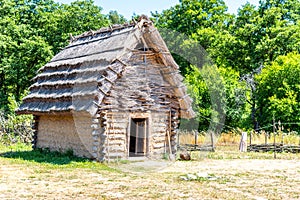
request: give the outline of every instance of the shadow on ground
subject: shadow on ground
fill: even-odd
[[[81,158],[74,156],[72,151],[69,151],[65,153],[55,152],[53,152],[48,150],[36,149],[38,150],[20,151],[13,151],[5,152],[0,154],[0,157],[8,158],[19,159],[41,163],[46,163],[58,165],[64,165],[74,161],[77,162],[81,162],[88,161],[88,159]]]

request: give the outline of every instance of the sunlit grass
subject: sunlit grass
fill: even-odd
[[[61,153],[59,152],[51,152],[48,150],[33,150],[31,146],[26,144],[21,143],[17,143],[9,146],[4,145],[0,143],[0,160],[4,162],[8,162],[12,164],[26,164],[35,165],[40,167],[44,167],[47,169],[69,169],[84,168],[88,168],[94,170],[102,170],[115,171],[115,169],[110,168],[105,164],[94,162],[88,159],[84,158],[80,158],[73,155],[72,152]]]

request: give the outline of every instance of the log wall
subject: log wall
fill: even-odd
[[[168,116],[166,112],[164,113],[151,113],[151,116],[152,120],[150,129],[151,131],[151,136],[150,140],[151,142],[150,144],[151,156],[156,157],[160,157],[161,159],[162,154],[167,152],[168,150],[168,146],[167,148],[168,142],[166,135],[166,132],[168,128],[168,122],[167,124],[168,118]]]
[[[129,122],[129,118],[128,113],[120,112],[121,113],[115,112],[111,113],[107,113],[106,115],[107,120],[105,133],[107,137],[105,145],[106,145],[106,159],[117,158],[125,158],[128,156],[127,139],[127,134]]]
[[[100,159],[101,161],[105,160],[109,161],[110,159],[121,158],[128,158],[129,154],[129,146],[130,126],[131,118],[146,118],[148,121],[147,125],[149,146],[147,149],[149,150],[146,156],[152,158],[162,158],[162,153],[169,153],[168,141],[167,136],[169,117],[168,112],[151,112],[146,113],[130,112],[102,112],[100,115],[100,127],[104,130],[101,137],[103,139],[101,142],[102,148],[100,145],[99,149],[103,149],[99,153]],[[175,136],[174,131],[171,135],[171,139],[172,151],[174,153],[175,144],[174,141]]]
[[[178,99],[174,94],[174,89],[166,79],[162,75],[163,71],[166,67],[159,56],[150,51],[134,51],[129,61],[121,61],[125,66],[124,70],[119,75],[119,79],[112,85],[111,89],[99,107],[99,113],[101,116],[101,121],[107,121],[102,126],[104,131],[102,134],[103,142],[102,153],[98,153],[103,159],[107,159],[119,157],[121,158],[128,157],[128,148],[130,121],[130,117],[136,113],[148,113],[149,151],[147,156],[154,157],[162,157],[162,153],[170,153],[169,142],[167,131],[169,132],[172,153],[176,153],[176,131],[179,121],[178,121],[180,105]],[[112,74],[106,74],[108,79],[111,79]]]

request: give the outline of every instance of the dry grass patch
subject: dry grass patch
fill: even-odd
[[[218,147],[216,152],[207,154],[211,156],[191,161],[183,161],[169,162],[160,160],[156,161],[114,162],[107,165],[70,157],[66,159],[66,155],[55,156],[46,152],[44,156],[51,156],[51,162],[41,158],[31,159],[24,157],[4,157],[0,157],[0,199],[7,199],[129,199],[243,199],[300,199],[300,159],[298,154],[293,157],[284,155],[279,159],[263,159],[262,153],[252,154],[248,153],[244,154],[239,153],[232,147]],[[179,177],[197,173],[200,178],[193,180],[184,180]],[[57,164],[63,157],[67,161]],[[36,152],[32,152],[36,156],[40,155]],[[28,154],[18,154],[23,156]],[[32,151],[28,149],[23,151]]]

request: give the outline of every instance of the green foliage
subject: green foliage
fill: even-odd
[[[199,130],[204,130],[208,128],[209,127],[211,112],[212,114],[211,101],[207,85],[206,85],[205,81],[202,76],[200,71],[197,67],[193,66],[191,66],[192,70],[188,72],[185,78],[185,81],[188,87],[188,91],[189,95],[193,98],[193,110],[196,111],[197,116],[197,120],[199,124]]]
[[[159,27],[163,28],[167,28],[172,30],[176,29],[179,32],[184,33],[188,35],[195,33],[198,29],[208,28],[212,27],[217,30],[225,27],[226,23],[230,20],[230,15],[226,13],[227,7],[223,0],[181,0],[180,3],[169,9],[163,11],[161,14],[155,13],[154,16],[156,19],[156,23]]]
[[[296,92],[291,88],[290,84],[284,86],[282,90],[285,98],[280,97],[277,95],[270,98],[264,99],[268,93],[263,90],[263,86],[258,86],[257,94],[252,93],[256,91],[248,89],[244,82],[239,81],[242,75],[251,73],[262,65],[269,65],[280,56],[288,54],[290,52],[300,52],[300,25],[299,21],[300,17],[300,2],[297,0],[272,0],[260,1],[260,5],[256,7],[248,3],[242,6],[238,11],[237,17],[226,13],[227,8],[224,2],[221,0],[214,1],[210,0],[182,0],[179,4],[166,10],[161,13],[154,13],[156,25],[161,28],[165,28],[181,32],[189,36],[190,39],[174,37],[171,32],[169,36],[174,40],[170,43],[179,46],[183,44],[188,51],[186,56],[188,60],[176,55],[174,56],[177,63],[179,63],[181,72],[185,75],[191,95],[195,101],[195,105],[199,107],[194,109],[198,112],[198,120],[203,129],[207,128],[213,118],[214,113],[212,108],[213,104],[210,94],[220,92],[219,84],[224,85],[225,94],[219,94],[221,105],[226,105],[220,113],[226,113],[226,118],[225,123],[226,127],[240,127],[246,129],[250,127],[253,120],[260,119],[261,124],[265,124],[265,118],[272,119],[268,114],[268,109],[274,110],[276,106],[277,115],[281,115],[283,121],[290,122],[291,113],[298,111],[296,105],[298,101]],[[218,82],[215,86],[207,86],[208,82],[203,79],[201,72],[191,68],[191,64],[196,65],[194,61],[196,56],[193,46],[201,44],[209,55],[202,58],[210,57],[216,65],[220,74],[222,84]],[[257,111],[257,101],[263,102],[264,101],[272,102],[272,107]],[[285,109],[290,112],[290,114],[282,113]],[[270,90],[273,90],[273,85],[269,85]],[[200,63],[197,67],[202,66],[199,60],[196,64]],[[259,100],[255,99],[258,94]],[[251,120],[251,110],[253,115]],[[256,116],[260,112],[260,117]],[[211,91],[207,90],[211,87]],[[294,92],[286,92],[292,90]],[[283,111],[279,114],[279,110]]]
[[[289,52],[299,51],[299,24],[297,20],[300,17],[299,8],[300,10],[299,1],[291,0],[269,0],[267,1],[260,1],[260,5],[257,9],[252,5],[248,3],[239,9],[235,24],[230,27],[229,31],[236,39],[236,44],[231,58],[236,58],[233,63],[233,66],[244,73],[248,73],[257,68],[262,64],[268,64],[275,60],[279,55],[283,55]]]
[[[225,121],[226,127],[225,125],[225,130],[229,130],[233,128],[242,127],[247,128],[247,121],[249,116],[250,108],[249,104],[247,104],[246,99],[247,94],[248,96],[247,89],[247,88],[245,84],[239,80],[240,76],[239,72],[229,67],[225,68],[223,67],[218,68],[220,75],[222,78],[225,91],[225,95],[224,99],[226,107],[225,108],[226,117]]]
[[[33,117],[30,115],[16,115],[13,113],[6,114],[2,111],[0,109],[0,142],[4,144],[10,145],[15,143],[22,142],[28,144],[32,143],[33,132],[32,127],[32,123]],[[15,110],[18,106],[18,104],[14,98],[15,97],[9,96],[8,99],[9,102],[8,106],[9,110]]]
[[[128,21],[123,17],[125,16],[118,14],[118,12],[116,11],[110,11],[108,15],[107,16],[111,24],[124,24],[126,22]]]
[[[180,0],[179,4],[165,10],[161,13],[154,13],[153,18],[159,30],[165,29],[164,38],[180,67],[181,72],[185,76],[189,91],[194,100],[194,107],[197,112],[197,119],[201,130],[206,130],[211,123],[215,125],[223,123],[221,118],[225,118],[226,128],[233,127],[249,128],[250,124],[251,107],[246,101],[250,97],[252,105],[257,105],[260,110],[254,112],[254,118],[259,120],[262,126],[271,122],[272,115],[284,122],[298,122],[299,97],[298,93],[297,64],[296,59],[300,50],[300,0],[262,0],[257,8],[248,2],[240,8],[236,16],[227,13],[227,7],[223,0]],[[1,117],[2,122],[1,131],[15,134],[16,124],[29,123],[31,119],[21,116],[14,116],[13,111],[26,92],[26,88],[31,84],[30,80],[36,75],[36,71],[67,45],[70,34],[77,35],[90,30],[96,30],[110,24],[122,24],[127,20],[115,11],[111,11],[106,15],[101,14],[102,8],[95,5],[93,0],[77,0],[68,5],[56,3],[52,0],[1,0],[0,6],[0,110],[3,110]],[[244,83],[240,81],[240,76],[250,73],[262,65],[267,65],[262,74],[257,77],[257,87],[255,92],[248,89]],[[199,44],[207,51],[196,49]],[[288,128],[297,128],[297,124]],[[177,33],[185,33],[183,37]],[[181,55],[183,48],[185,56]],[[286,58],[280,56],[288,54]],[[296,52],[296,55],[287,53]]]
[[[288,124],[284,124],[284,127],[292,130],[296,130],[299,132],[300,128],[299,124],[300,118],[300,82],[299,78],[300,74],[300,54],[291,53],[286,56],[279,56],[274,62],[263,69],[261,74],[256,77],[258,84],[257,94],[258,102],[258,106],[260,109],[260,118],[261,126],[267,126],[272,124],[272,119],[274,115],[277,123],[278,120]]]
[[[24,1],[4,0],[0,2],[0,52],[0,106],[5,112],[9,111],[7,104],[9,96],[14,96],[19,103],[26,89],[30,84],[30,80],[36,75],[36,71],[47,62],[63,47],[67,45],[69,34],[77,35],[90,30],[95,30],[108,25],[109,21],[106,16],[101,14],[101,7],[95,6],[93,0],[79,1],[72,2],[71,5],[63,4],[58,4],[51,0],[34,0]]]
[[[188,91],[193,100],[193,108],[197,114],[197,120],[199,123],[199,130],[206,130],[212,122],[217,124],[226,122],[225,130],[234,128],[246,123],[249,112],[244,112],[250,109],[245,99],[246,85],[239,81],[239,73],[231,68],[216,68],[211,66],[209,69],[205,68],[200,70],[197,68],[192,66],[192,70],[186,76],[185,80],[188,87]],[[224,117],[224,119],[220,119],[220,117]]]

